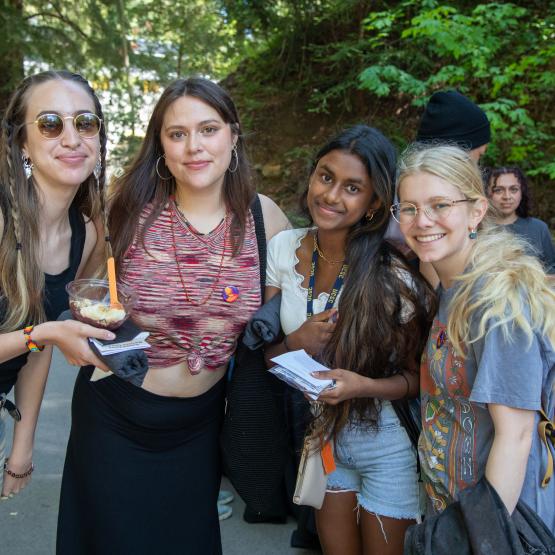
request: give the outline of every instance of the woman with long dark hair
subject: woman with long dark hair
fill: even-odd
[[[114,334],[77,322],[55,322],[58,315],[69,306],[65,285],[81,273],[98,244],[101,252],[105,240],[97,237],[95,222],[100,221],[101,197],[104,186],[106,135],[100,103],[87,81],[79,75],[65,71],[46,71],[25,78],[13,93],[3,116],[0,141],[0,465],[4,466],[2,497],[12,497],[30,482],[33,469],[32,456],[35,429],[52,353],[51,345],[58,345],[72,364],[101,364],[88,348],[87,337],[111,338]],[[5,459],[5,419],[8,412],[15,418],[13,445],[9,457]],[[5,397],[15,385],[15,406]]]
[[[530,192],[527,178],[520,168],[516,166],[495,167],[488,172],[486,188],[487,195],[495,210],[495,222],[504,226],[508,230],[525,239],[530,244],[529,253],[539,257],[548,274],[555,274],[555,249],[549,228],[544,222],[531,216],[531,203]]]
[[[92,368],[82,368],[74,390],[73,421],[63,478],[58,531],[58,553],[182,553],[205,555],[221,553],[217,504],[220,470],[218,437],[223,414],[224,375],[238,337],[261,301],[259,260],[255,216],[264,217],[268,237],[287,226],[285,215],[268,198],[257,196],[252,188],[241,125],[232,99],[220,86],[203,78],[174,80],[165,90],[154,109],[142,147],[130,167],[116,180],[110,208],[109,225],[120,283],[134,289],[138,298],[132,318],[141,328],[150,332],[149,369],[141,388],[113,376],[91,383]]]
[[[346,555],[365,553],[397,554],[402,552],[404,531],[420,514],[415,451],[390,401],[418,395],[418,360],[428,326],[433,294],[423,279],[412,270],[401,253],[383,239],[389,223],[389,210],[394,194],[396,156],[394,147],[378,130],[359,124],[334,137],[316,155],[303,201],[314,227],[281,232],[269,244],[266,299],[281,291],[281,323],[285,336],[282,342],[266,350],[268,358],[288,350],[303,349],[334,369],[319,376],[335,380],[335,387],[319,396],[320,405],[310,433],[315,439],[333,442],[337,469],[329,475],[324,503],[316,517],[318,533],[324,553]]]

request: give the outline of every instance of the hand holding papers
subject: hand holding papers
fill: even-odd
[[[315,401],[323,390],[334,387],[334,380],[328,379],[319,379],[312,376],[310,372],[321,371],[319,372],[329,371],[330,369],[314,360],[303,350],[299,350],[286,353],[270,359],[278,365],[268,370],[293,387],[304,392]]]

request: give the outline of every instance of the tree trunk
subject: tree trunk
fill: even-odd
[[[23,24],[22,18],[23,10],[23,0],[2,0],[1,4],[2,8],[0,16],[0,39],[3,43],[0,49],[3,58],[2,63],[2,71],[0,71],[0,116],[2,115],[8,103],[11,94],[17,85],[24,77],[23,62],[23,49],[18,45],[16,41],[10,40],[10,29],[17,28]]]

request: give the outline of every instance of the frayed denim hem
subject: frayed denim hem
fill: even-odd
[[[413,512],[403,512],[388,506],[380,506],[375,503],[371,504],[363,499],[360,493],[357,493],[357,500],[360,506],[367,512],[376,516],[381,516],[396,519],[407,519],[414,520],[418,522],[421,521],[421,515],[419,511]]]

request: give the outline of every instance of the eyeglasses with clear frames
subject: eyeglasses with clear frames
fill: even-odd
[[[65,127],[65,120],[70,119],[72,121],[74,128],[80,136],[87,139],[96,137],[99,133],[102,125],[102,120],[94,113],[85,112],[72,116],[67,116],[63,117],[55,113],[50,113],[42,114],[34,121],[25,123],[25,125],[36,124],[41,135],[48,139],[56,139],[62,135]]]
[[[435,200],[429,204],[419,207],[412,203],[408,202],[403,202],[392,205],[390,211],[394,219],[399,223],[404,225],[411,224],[416,218],[419,211],[422,211],[428,218],[434,222],[448,217],[451,210],[456,204],[467,202],[471,202],[474,200],[468,198],[456,200],[442,198]]]

